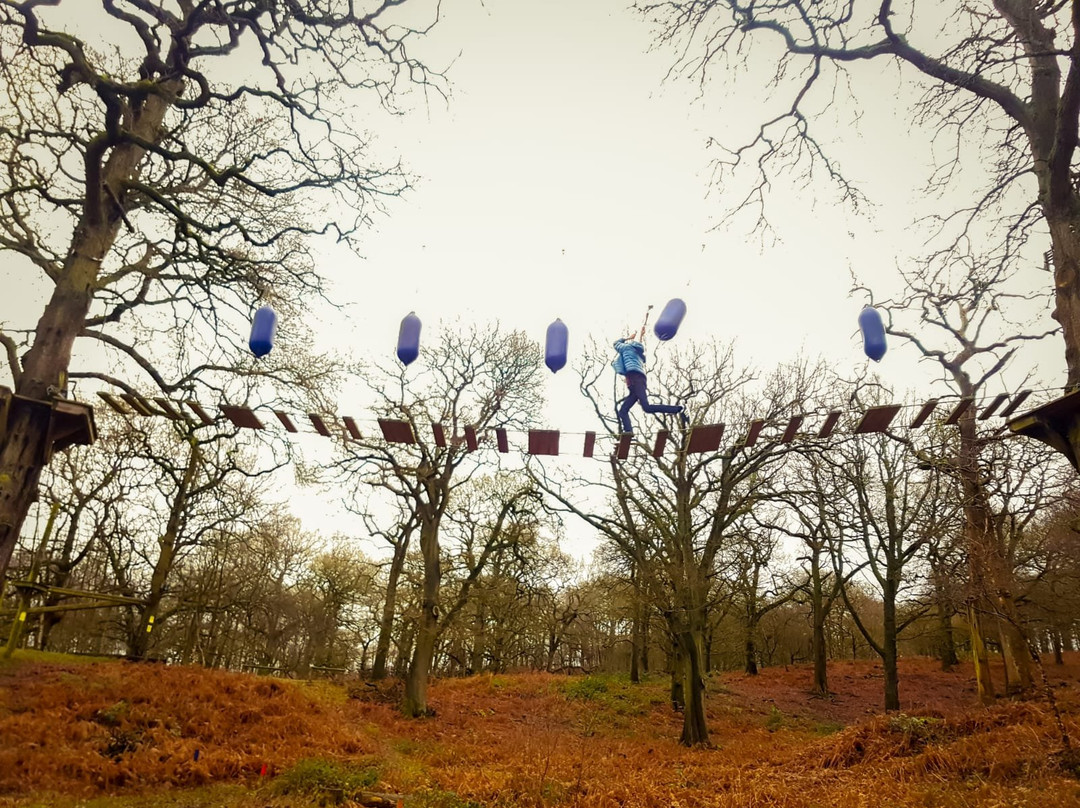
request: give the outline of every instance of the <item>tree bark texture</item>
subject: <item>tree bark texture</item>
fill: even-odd
[[[427,520],[421,526],[420,542],[424,565],[421,607],[412,659],[406,679],[403,712],[410,717],[420,717],[428,714],[427,691],[439,629],[439,609],[438,605],[441,579],[437,521]]]
[[[145,659],[151,646],[153,629],[161,627],[155,624],[159,609],[165,593],[165,588],[175,562],[179,539],[184,526],[184,513],[188,504],[188,497],[201,462],[201,455],[198,442],[189,438],[189,456],[179,485],[174,495],[165,529],[158,540],[159,554],[154,566],[145,605],[138,609],[139,619],[134,635],[130,640],[129,653],[135,659]]]
[[[404,565],[409,543],[407,534],[395,547],[389,571],[385,599],[381,615],[376,651],[372,671],[372,679],[377,680],[385,678],[386,674],[386,665],[392,634],[393,622],[396,606],[396,597],[398,584]]]
[[[20,396],[43,402],[49,400],[50,388],[65,389],[74,341],[81,333],[95,293],[102,262],[113,246],[123,218],[124,188],[130,180],[137,177],[146,150],[128,141],[110,147],[103,134],[86,149],[87,203],[73,234],[68,254],[34,334],[33,344],[27,353],[15,391]],[[0,579],[4,575],[24,521],[37,493],[40,477],[45,465],[45,445],[49,424],[48,409],[23,406],[14,408],[0,451]],[[173,81],[163,83],[163,94],[150,94],[137,110],[129,110],[130,131],[136,138],[152,142],[161,137],[164,115],[183,84]]]

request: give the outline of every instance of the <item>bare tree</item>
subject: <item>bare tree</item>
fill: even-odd
[[[892,0],[862,3],[791,0],[763,3],[740,0],[640,0],[637,7],[661,24],[660,41],[679,49],[681,67],[702,79],[759,48],[778,45],[781,51],[770,85],[772,99],[781,96],[781,111],[762,123],[748,143],[733,147],[720,161],[722,173],[750,163],[759,179],[742,203],[760,208],[773,176],[793,168],[829,176],[850,199],[859,194],[845,176],[841,162],[816,135],[815,122],[823,110],[851,100],[849,76],[867,62],[892,63],[911,88],[916,119],[933,126],[939,162],[928,182],[928,194],[951,186],[964,158],[974,154],[988,175],[969,205],[940,216],[945,257],[961,256],[975,243],[982,245],[989,265],[1015,265],[1036,224],[1049,232],[1056,318],[1064,335],[1068,390],[1080,388],[1080,188],[1075,181],[1080,107],[1080,20],[1075,3],[1034,0],[994,0],[993,4],[971,3],[894,7]],[[1080,429],[1073,434],[1074,457],[1080,457]]]
[[[0,250],[21,260],[21,270],[52,290],[36,327],[0,335],[17,398],[0,447],[0,575],[4,570],[41,476],[52,399],[67,395],[72,348],[77,338],[93,339],[138,368],[166,393],[192,388],[197,366],[168,379],[111,325],[134,318],[150,327],[185,331],[188,340],[205,331],[212,368],[235,347],[252,304],[263,300],[294,308],[322,291],[322,279],[309,252],[310,237],[323,233],[351,242],[387,195],[396,195],[408,184],[399,167],[370,167],[363,130],[341,105],[347,95],[366,91],[388,106],[401,85],[435,79],[407,50],[418,31],[401,12],[402,0],[372,0],[368,3],[306,2],[145,2],[141,0],[105,0],[98,8],[57,0],[1,0],[0,13],[0,150],[5,168],[0,193]],[[86,39],[97,26],[107,31],[97,42]]]
[[[379,630],[371,675],[372,680],[384,679],[387,672],[387,663],[397,605],[398,586],[408,554],[413,534],[419,525],[419,520],[414,510],[398,498],[391,507],[396,507],[396,518],[392,520],[388,528],[379,527],[369,512],[354,505],[349,506],[352,512],[360,514],[371,536],[379,536],[389,544],[391,549],[391,559],[387,570],[385,590],[379,621]]]
[[[738,434],[726,451],[688,454],[686,429],[675,433],[676,450],[653,457],[652,448],[640,442],[636,453],[622,462],[612,453],[609,472],[600,479],[560,479],[535,463],[534,474],[557,508],[580,517],[632,559],[643,590],[667,620],[675,661],[672,672],[673,703],[684,708],[681,742],[686,745],[709,744],[704,704],[706,663],[704,644],[713,587],[724,550],[731,547],[737,521],[759,501],[769,473],[779,466],[789,446],[765,440],[750,445]],[[696,346],[669,357],[649,374],[659,396],[684,401],[700,426],[707,418],[742,425],[759,418],[776,424],[810,406],[815,381],[822,378],[821,370],[799,365],[778,369],[755,391],[753,374],[736,364],[730,347]],[[617,428],[600,387],[605,362],[590,354],[581,368],[583,391],[610,432]],[[592,507],[582,498],[590,486],[607,496],[604,508]]]
[[[122,428],[119,417],[106,416],[97,420],[108,429],[101,441],[107,451],[77,447],[57,457],[42,485],[49,501],[59,503],[60,510],[56,533],[58,541],[50,548],[41,578],[43,584],[60,590],[71,589],[78,567],[89,558],[118,511],[122,510],[123,502],[137,484],[126,471],[136,450],[136,444],[128,430]],[[38,647],[47,651],[53,630],[70,611],[43,611],[39,618]],[[66,592],[48,591],[41,606],[49,610],[73,598]]]
[[[1013,314],[1031,295],[1011,290],[1013,277],[1003,265],[987,265],[969,258],[936,265],[931,261],[903,274],[908,290],[901,298],[882,302],[888,313],[887,331],[913,345],[925,359],[939,366],[946,384],[962,398],[973,401],[984,393],[989,384],[996,381],[1026,342],[1042,339],[1054,332],[1036,330]],[[966,601],[973,650],[982,649],[983,615],[996,612],[999,602],[1012,623],[1016,625],[1015,588],[998,527],[999,517],[989,491],[995,480],[983,457],[988,446],[1000,438],[977,419],[976,407],[968,407],[959,418],[956,446],[945,453],[919,450],[924,462],[952,474],[960,484],[965,524],[964,544],[968,565],[968,594]],[[1021,689],[1031,685],[1027,649],[1016,628],[1005,628],[1005,647],[1009,665],[1017,672]],[[975,652],[978,693],[983,702],[993,699],[993,688],[983,654]]]
[[[790,461],[782,478],[774,482],[775,490],[770,499],[784,508],[772,526],[802,542],[804,553],[798,560],[804,562],[804,579],[801,588],[810,606],[811,638],[811,654],[814,666],[814,692],[823,696],[829,693],[828,685],[826,627],[828,618],[841,594],[844,581],[832,571],[829,552],[841,527],[836,522],[836,512],[831,506],[835,494],[827,484],[827,465],[818,453],[806,453]],[[855,565],[846,572],[849,577],[859,573],[862,565]]]
[[[797,592],[797,587],[781,575],[767,573],[779,543],[779,532],[768,529],[755,529],[745,525],[741,530],[733,530],[733,547],[727,552],[731,559],[725,566],[736,609],[742,622],[745,674],[758,675],[758,632],[760,623],[766,615],[790,602]]]
[[[902,631],[925,612],[925,607],[914,600],[916,577],[911,573],[923,548],[932,537],[940,535],[951,525],[949,500],[943,495],[946,486],[941,474],[919,472],[916,457],[903,446],[880,434],[850,439],[825,455],[830,471],[828,483],[836,513],[831,520],[840,528],[832,538],[831,551],[835,574],[843,583],[840,590],[851,617],[868,644],[882,659],[884,674],[884,709],[900,710],[897,663],[897,640]],[[879,594],[883,610],[882,636],[877,638],[850,595],[851,577],[844,569],[855,559],[869,571],[869,579]]]
[[[526,427],[540,406],[541,397],[537,387],[541,353],[538,345],[519,332],[502,332],[499,327],[472,326],[461,335],[444,329],[436,345],[422,348],[423,364],[412,370],[371,368],[362,376],[377,397],[376,410],[383,415],[408,422],[412,443],[393,443],[367,438],[345,441],[340,457],[329,466],[327,474],[347,477],[355,485],[379,487],[403,503],[416,520],[423,571],[420,617],[407,678],[404,711],[413,717],[427,714],[427,687],[446,604],[439,602],[443,560],[440,533],[454,490],[468,481],[479,465],[469,448],[466,429],[481,435],[492,426]],[[507,521],[530,495],[531,485],[521,485],[504,499],[499,520]],[[436,438],[433,424],[442,430],[443,439]]]

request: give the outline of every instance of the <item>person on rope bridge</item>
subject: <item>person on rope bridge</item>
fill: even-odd
[[[642,410],[647,413],[668,414],[679,414],[683,426],[687,426],[688,420],[682,405],[653,404],[649,402],[647,392],[647,380],[645,370],[645,348],[640,340],[644,335],[644,325],[641,334],[637,340],[633,334],[625,338],[621,338],[613,344],[618,356],[611,364],[617,373],[624,376],[629,391],[627,396],[620,402],[617,412],[623,434],[634,434],[628,413],[635,403],[640,403]]]

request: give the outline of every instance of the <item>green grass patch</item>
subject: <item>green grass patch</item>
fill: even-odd
[[[283,679],[282,683],[291,685],[298,688],[314,702],[326,704],[343,704],[349,701],[349,694],[345,685],[321,679],[296,681]]]
[[[308,802],[299,802],[293,798],[280,799],[261,795],[246,786],[230,784],[219,784],[200,788],[182,789],[173,788],[159,792],[142,793],[135,795],[114,795],[92,798],[55,794],[47,794],[17,798],[10,802],[0,801],[0,805],[18,808],[287,808],[306,808],[315,804]]]
[[[116,657],[111,657],[38,651],[31,649],[19,649],[14,651],[10,659],[0,661],[9,664],[18,664],[43,663],[62,665],[86,665],[104,662],[117,662]]]
[[[820,721],[813,724],[813,732],[818,735],[823,737],[832,735],[844,729],[845,725],[841,723],[833,721]]]
[[[320,805],[340,805],[359,796],[360,792],[369,789],[379,781],[379,770],[375,767],[315,758],[300,761],[277,777],[272,783],[271,792],[283,796],[303,796],[313,800]]]
[[[405,801],[405,808],[481,808],[480,803],[470,800],[466,800],[454,792],[435,789],[426,789],[409,796]]]
[[[592,704],[617,716],[638,716],[647,715],[655,706],[665,704],[668,697],[666,691],[660,685],[653,683],[631,683],[627,675],[607,674],[591,674],[584,677],[573,678],[559,685],[564,696],[568,701],[579,701]]]
[[[772,706],[769,714],[765,720],[765,728],[770,732],[775,732],[783,728],[786,723],[786,718],[785,714],[774,706]]]

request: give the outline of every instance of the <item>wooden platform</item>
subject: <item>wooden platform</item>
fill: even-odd
[[[1080,391],[1075,391],[1031,410],[1008,422],[1008,428],[1014,433],[1041,441],[1067,457],[1075,469],[1080,471],[1080,467],[1074,445],[1080,444]]]
[[[54,453],[65,450],[74,445],[92,445],[97,437],[96,425],[92,406],[85,403],[61,398],[44,401],[18,395],[8,388],[0,385],[0,441],[5,440],[11,419],[23,408],[33,409],[49,418],[46,439],[42,449],[42,463],[48,463]]]

